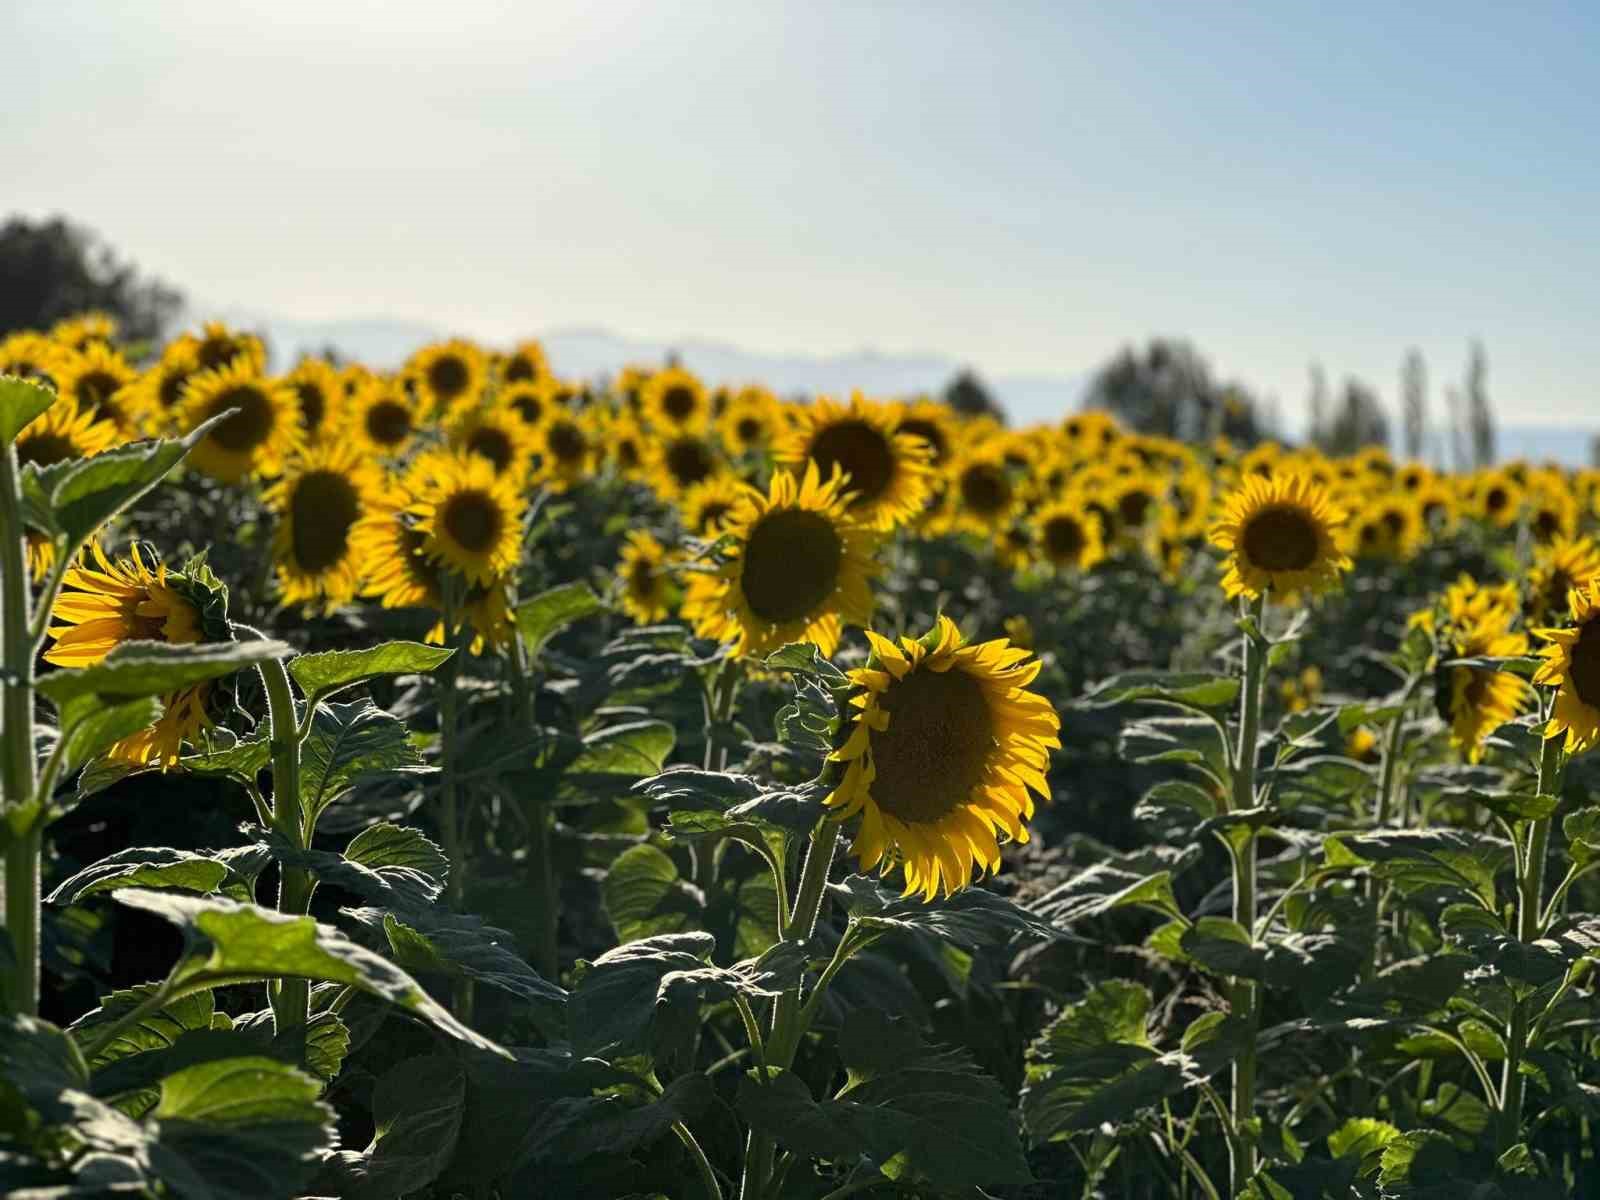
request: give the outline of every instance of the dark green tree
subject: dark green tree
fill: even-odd
[[[1205,360],[1185,341],[1157,338],[1142,351],[1127,347],[1096,374],[1085,395],[1084,408],[1103,408],[1115,414],[1124,425],[1136,431],[1196,442],[1222,434],[1238,444],[1249,445],[1260,439],[1264,430],[1254,397],[1240,385],[1215,381]]]
[[[1487,359],[1481,342],[1475,339],[1471,346],[1464,387],[1467,409],[1467,422],[1474,462],[1478,467],[1493,464],[1497,456],[1497,442],[1495,421],[1487,390]]]
[[[1404,451],[1407,458],[1419,459],[1423,456],[1427,433],[1427,398],[1426,367],[1420,351],[1413,347],[1406,353],[1401,370],[1401,388],[1404,442]]]
[[[954,410],[970,416],[989,415],[1004,423],[1005,419],[1004,410],[971,368],[962,368],[946,387],[943,394],[944,401]]]
[[[1375,390],[1358,380],[1352,378],[1346,380],[1332,418],[1319,444],[1328,454],[1349,454],[1367,446],[1388,446],[1390,437],[1389,420],[1382,408]]]
[[[22,329],[45,329],[58,320],[90,309],[107,312],[118,318],[125,341],[158,339],[182,307],[182,294],[160,281],[141,276],[133,265],[126,263],[89,231],[60,217],[37,222],[13,216],[0,229],[0,335]]]

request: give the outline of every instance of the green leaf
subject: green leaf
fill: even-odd
[[[670,856],[647,842],[629,848],[616,858],[607,872],[601,888],[603,902],[619,941],[624,943],[662,933],[680,932],[696,921],[704,908],[704,898],[696,888],[680,879],[678,869]]]
[[[1077,701],[1077,707],[1102,708],[1138,701],[1157,701],[1204,711],[1228,708],[1236,702],[1240,685],[1238,677],[1201,673],[1134,671],[1114,676],[1093,687]]]
[[[1060,929],[1066,929],[1080,921],[1103,916],[1118,909],[1133,906],[1149,908],[1173,919],[1184,919],[1172,888],[1172,878],[1199,858],[1199,844],[1192,844],[1181,852],[1158,850],[1149,854],[1127,857],[1123,860],[1096,863],[1031,903],[1030,909]],[[1156,862],[1170,863],[1165,869],[1148,870]]]
[[[168,985],[180,995],[199,989],[277,978],[298,978],[342,984],[387,1001],[423,1019],[447,1035],[493,1053],[505,1053],[499,1046],[464,1026],[436,1002],[403,970],[307,916],[289,916],[248,904],[127,889],[114,893],[118,902],[162,916],[183,930],[187,941],[185,953],[168,976]]]
[[[214,1029],[216,1013],[213,994],[208,990],[200,990],[191,994],[170,1000],[125,1027],[89,1060],[89,1066],[97,1070],[123,1058],[169,1047],[186,1033]],[[69,1028],[68,1033],[77,1044],[85,1049],[99,1040],[104,1030],[127,1016],[157,993],[158,984],[142,984],[130,989],[116,991],[100,998],[100,1007],[84,1015]]]
[[[829,789],[817,779],[793,788],[771,788],[749,776],[726,772],[712,772],[686,766],[674,766],[635,786],[655,803],[670,808],[670,834],[685,841],[711,833],[726,833],[749,840],[752,827],[758,837],[789,832],[810,832],[824,813],[822,801]]]
[[[63,1101],[63,1094],[86,1090],[90,1076],[89,1069],[74,1041],[55,1026],[36,1018],[13,1014],[0,1016],[0,1063],[5,1067],[0,1073],[0,1114],[9,1106],[7,1093],[12,1091],[49,1121],[65,1120],[72,1112]]]
[[[98,664],[84,669],[58,669],[40,678],[36,688],[60,708],[78,697],[92,697],[115,703],[141,697],[165,695],[196,684],[221,678],[264,661],[283,658],[291,648],[279,641],[261,640],[245,642],[178,644],[148,641],[131,641],[120,644]]]
[[[537,656],[550,638],[575,621],[607,611],[607,605],[583,582],[571,582],[552,588],[517,605],[513,612],[517,628],[531,656]]]
[[[616,1057],[649,1051],[648,1035],[654,1022],[657,998],[664,980],[675,972],[694,971],[704,967],[716,943],[710,934],[696,931],[655,936],[619,946],[580,966],[579,979],[568,1000],[573,1053],[581,1057],[599,1056]]]
[[[447,879],[451,864],[442,849],[416,829],[383,822],[369,827],[352,839],[345,849],[344,859],[370,868],[397,867],[418,871],[443,884]]]
[[[49,903],[62,904],[77,903],[97,893],[130,887],[182,890],[204,895],[218,891],[231,873],[226,865],[209,855],[163,848],[132,848],[112,854],[76,873],[57,887],[48,898]]]
[[[1401,1131],[1387,1122],[1373,1118],[1358,1117],[1349,1119],[1326,1138],[1329,1151],[1335,1158],[1350,1156],[1365,1158],[1379,1156],[1387,1145],[1401,1135]]]
[[[438,1178],[454,1153],[463,1118],[467,1075],[454,1059],[440,1055],[428,1055],[399,1062],[382,1076],[372,1090],[371,1109],[375,1132],[358,1169],[359,1184],[347,1194],[352,1200],[384,1200],[418,1192]]]
[[[814,644],[807,641],[787,644],[767,656],[761,664],[768,671],[784,671],[816,676],[832,683],[843,683],[847,677]]]
[[[320,1157],[336,1142],[332,1109],[318,1100],[320,1082],[288,1065],[267,1057],[241,1057],[197,1064],[162,1079],[159,1101],[153,1113],[155,1141],[151,1148],[151,1165],[177,1194],[216,1200],[250,1200],[299,1196],[319,1168]]]
[[[56,393],[40,384],[17,376],[0,375],[0,445],[9,446],[30,423],[45,412],[56,400]]]
[[[315,709],[309,733],[302,745],[301,776],[302,805],[308,824],[314,825],[318,817],[362,778],[391,773],[417,773],[425,768],[403,722],[365,699],[351,703],[322,703]]]
[[[1510,865],[1513,850],[1508,842],[1482,833],[1463,830],[1431,829],[1427,830],[1398,830],[1339,835],[1324,842],[1326,862],[1333,867],[1340,852],[1372,864],[1375,874],[1393,883],[1408,895],[1431,887],[1464,891],[1491,908],[1495,905],[1495,876]]]
[[[81,766],[120,740],[154,724],[162,714],[162,706],[154,696],[146,696],[120,703],[107,704],[97,696],[83,695],[69,700],[61,707],[60,722],[64,744],[61,766],[63,777],[68,777]]]
[[[873,878],[856,874],[828,887],[829,893],[845,907],[854,923],[873,929],[927,934],[968,947],[1002,944],[1017,936],[1049,940],[1062,936],[1054,925],[1005,897],[981,887],[968,887],[947,897],[924,902],[920,897],[905,897],[880,887]]]
[[[1600,807],[1590,806],[1576,810],[1565,817],[1562,824],[1563,834],[1568,842],[1568,852],[1573,862],[1581,866],[1600,856]]]
[[[1222,917],[1202,917],[1181,936],[1180,947],[1187,957],[1218,974],[1260,980],[1272,988],[1296,991],[1306,1008],[1315,1008],[1341,987],[1353,981],[1368,957],[1366,939],[1353,932],[1292,932],[1265,944],[1254,944],[1240,924]]]
[[[675,743],[675,730],[669,722],[654,720],[643,720],[609,727],[584,737],[582,750],[566,768],[567,776],[621,776],[631,780],[659,774]]]
[[[315,703],[338,691],[382,676],[404,674],[426,674],[436,669],[451,657],[453,650],[409,641],[390,641],[366,649],[328,651],[297,656],[288,663],[288,670],[310,703]]]
[[[1547,818],[1553,814],[1559,802],[1557,796],[1528,793],[1503,793],[1464,788],[1442,790],[1440,800],[1480,805],[1508,821],[1534,820]]]
[[[516,951],[511,933],[486,924],[477,916],[436,911],[405,914],[416,926],[375,909],[357,909],[347,914],[363,924],[380,924],[398,963],[411,971],[472,979],[537,1005],[562,1005],[567,999],[564,989],[543,978]]]

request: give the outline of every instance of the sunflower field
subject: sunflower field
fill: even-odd
[[[162,347],[120,342],[114,321],[92,314],[0,341],[0,566],[5,920],[0,949],[0,1190],[12,1197],[841,1199],[845,1197],[1512,1198],[1600,1196],[1600,770],[1600,473],[1521,464],[1452,474],[1369,449],[1346,459],[1279,445],[1184,444],[1132,433],[1095,410],[1019,430],[924,399],[780,399],[757,384],[714,387],[671,364],[572,383],[530,342],[500,351],[457,340],[420,348],[394,373],[312,359],[274,375],[258,338],[213,322]]]

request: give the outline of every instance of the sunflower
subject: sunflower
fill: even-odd
[[[1425,538],[1426,529],[1420,509],[1414,501],[1402,494],[1391,494],[1370,504],[1358,514],[1347,531],[1348,550],[1354,556],[1367,559],[1380,558],[1403,562],[1413,557]]]
[[[507,383],[497,392],[494,403],[495,407],[514,414],[530,431],[537,428],[556,406],[551,396],[549,384],[526,381]]]
[[[1458,491],[1449,481],[1436,477],[1423,484],[1413,496],[1418,510],[1428,531],[1435,537],[1453,530],[1459,522],[1460,498]]]
[[[1355,726],[1346,737],[1344,748],[1345,756],[1359,763],[1370,765],[1378,763],[1381,758],[1378,735],[1367,726]]]
[[[1568,610],[1568,595],[1570,591],[1600,574],[1600,550],[1588,536],[1574,538],[1564,537],[1534,548],[1533,560],[1528,570],[1524,587],[1523,613],[1531,624],[1549,624]]]
[[[1471,506],[1474,514],[1500,528],[1510,527],[1518,518],[1522,509],[1523,488],[1509,471],[1501,470],[1490,470],[1479,473],[1471,482]]]
[[[670,614],[673,585],[667,569],[668,558],[667,551],[655,537],[643,530],[629,531],[620,552],[617,574],[621,608],[640,625],[656,624],[667,620]]]
[[[398,458],[405,453],[417,431],[418,424],[415,404],[396,380],[373,377],[360,383],[350,400],[349,433],[366,454],[386,458]]]
[[[505,360],[501,368],[500,377],[508,385],[542,383],[549,375],[548,361],[542,344],[538,340],[529,339],[519,343]]]
[[[1513,673],[1488,668],[1457,666],[1441,669],[1435,679],[1437,711],[1450,726],[1450,741],[1471,763],[1481,760],[1486,739],[1495,730],[1515,717],[1529,692],[1527,682]],[[1526,635],[1509,630],[1512,612],[1500,606],[1492,606],[1452,624],[1445,632],[1443,653],[1452,658],[1503,657],[1524,655],[1529,649]]]
[[[1529,531],[1536,543],[1547,544],[1571,537],[1577,533],[1580,513],[1579,501],[1560,475],[1552,472],[1531,480],[1526,499],[1526,508]]]
[[[1134,538],[1158,525],[1165,508],[1163,497],[1166,490],[1165,480],[1146,466],[1118,479],[1111,489],[1108,502],[1115,512],[1118,531]]]
[[[273,475],[300,445],[299,408],[293,389],[280,380],[264,376],[247,360],[237,360],[229,366],[201,372],[188,382],[181,412],[185,429],[193,430],[211,418],[232,410],[237,410],[209,432],[193,449],[189,461],[199,470],[226,483],[236,483],[252,475]]]
[[[941,468],[954,454],[961,438],[960,427],[955,411],[948,406],[931,400],[922,399],[897,406],[893,420],[893,428],[896,433],[906,433],[922,439],[928,445],[930,452],[930,464]]]
[[[692,535],[704,538],[713,538],[723,532],[730,518],[741,500],[749,490],[749,486],[734,476],[725,474],[709,479],[688,489],[679,502],[679,513],[683,527]]]
[[[1534,631],[1538,637],[1550,643],[1541,651],[1546,660],[1533,675],[1533,683],[1558,687],[1551,718],[1543,734],[1548,739],[1566,733],[1565,748],[1570,754],[1586,751],[1600,739],[1600,579],[1592,579],[1585,584],[1572,588],[1568,594],[1571,627],[1558,629],[1542,628]]]
[[[1034,552],[1038,561],[1057,570],[1088,570],[1105,558],[1100,519],[1084,506],[1078,496],[1070,495],[1046,504],[1033,513],[1030,522],[1033,535]]]
[[[683,432],[650,444],[650,480],[657,494],[664,500],[673,500],[685,494],[688,490],[725,472],[726,464],[709,438],[692,432]]]
[[[538,431],[534,444],[539,461],[533,477],[552,492],[563,492],[588,478],[592,472],[602,447],[595,435],[593,421],[570,411],[557,410]]]
[[[64,574],[64,590],[56,599],[51,615],[56,623],[48,631],[55,644],[43,657],[53,665],[71,668],[94,666],[125,641],[156,641],[172,644],[191,644],[208,640],[226,640],[226,618],[218,616],[216,629],[206,618],[207,611],[218,611],[213,599],[221,587],[203,568],[191,573],[169,573],[150,550],[135,544],[129,558],[112,562],[97,541]],[[107,753],[110,759],[140,765],[158,765],[164,770],[177,763],[182,743],[212,725],[206,706],[213,684],[201,683],[163,696],[164,712],[155,724],[114,744]]]
[[[1340,572],[1353,565],[1334,540],[1345,515],[1329,501],[1326,491],[1301,474],[1289,473],[1269,478],[1251,475],[1226,499],[1223,518],[1212,527],[1209,540],[1228,554],[1227,570],[1221,583],[1226,595],[1256,598],[1269,588],[1274,592],[1323,591],[1336,584]]]
[[[89,457],[113,446],[122,439],[111,422],[93,420],[93,413],[82,410],[70,399],[59,399],[20,431],[14,444],[19,467],[31,464],[43,468],[69,459]],[[36,581],[43,579],[56,562],[56,546],[50,537],[30,528],[25,530],[26,555],[31,576]]]
[[[711,415],[707,394],[703,385],[695,375],[680,367],[670,367],[652,375],[642,386],[640,397],[644,417],[661,436],[670,437],[684,432],[699,433],[706,429]]]
[[[481,392],[487,374],[487,364],[483,352],[472,343],[461,339],[455,339],[426,346],[411,356],[406,365],[406,374],[415,381],[421,399],[432,413],[444,413],[459,403],[474,401]]]
[[[617,413],[600,421],[598,437],[604,454],[623,478],[637,477],[648,465],[649,455],[647,437],[636,419],[627,413]]]
[[[1075,457],[1081,459],[1096,457],[1108,450],[1123,437],[1113,416],[1103,410],[1086,410],[1067,417],[1063,422],[1061,428],[1066,449]]]
[[[780,427],[780,416],[777,399],[765,389],[753,386],[739,389],[729,400],[717,419],[717,427],[723,445],[729,453],[740,457],[764,452],[774,439]]]
[[[346,441],[311,448],[303,455],[290,460],[283,477],[264,493],[263,502],[278,515],[271,548],[284,605],[323,603],[329,613],[354,599],[361,586],[361,564],[351,537],[356,526],[371,510],[383,484],[378,470]]]
[[[1210,517],[1213,499],[1212,479],[1197,463],[1182,468],[1173,481],[1170,495],[1171,507],[1181,532],[1186,536],[1203,536]]]
[[[496,475],[507,477],[519,486],[526,479],[534,452],[534,434],[511,409],[497,408],[488,410],[475,408],[454,419],[448,431],[449,444],[462,452],[484,458],[492,464]]]
[[[1045,697],[1028,690],[1041,665],[1003,638],[968,646],[954,623],[940,615],[933,630],[919,641],[903,637],[899,646],[869,631],[872,654],[866,667],[850,672],[851,681],[864,690],[850,702],[857,710],[841,748],[830,757],[843,765],[843,778],[825,802],[840,820],[862,815],[852,848],[863,869],[887,873],[897,860],[903,865],[906,895],[920,892],[926,901],[967,887],[975,870],[992,873],[1000,864],[999,842],[1028,840],[1026,821],[1034,814],[1033,791],[1048,799],[1049,751],[1060,746],[1058,717]]]
[[[58,360],[66,355],[63,348],[43,335],[30,331],[21,331],[0,337],[0,375],[13,375],[21,378],[47,381],[53,384],[55,367]]]
[[[64,348],[53,364],[52,371],[60,395],[71,398],[82,409],[92,412],[95,419],[109,421],[125,434],[131,435],[136,432],[135,414],[124,389],[138,378],[138,371],[125,360],[121,353],[100,342],[90,342],[82,352]]]
[[[763,656],[790,642],[810,641],[825,655],[833,654],[845,623],[863,624],[871,615],[873,599],[870,583],[878,568],[873,557],[877,539],[864,523],[852,516],[840,474],[823,483],[813,462],[800,480],[783,471],[774,475],[766,495],[749,488],[723,528],[732,541],[727,560],[714,572],[698,572],[689,578],[683,612],[700,636],[731,643],[736,653]]]
[[[822,474],[831,477],[836,470],[847,472],[851,510],[862,520],[883,532],[916,519],[923,511],[934,484],[927,441],[908,432],[895,432],[893,411],[880,404],[866,401],[858,392],[847,408],[823,396],[797,414],[797,425],[778,446],[776,458],[796,471],[806,462],[815,462]]]
[[[261,374],[266,368],[265,344],[256,335],[242,331],[235,331],[220,321],[206,321],[200,336],[186,335],[179,339],[186,349],[193,353],[200,370],[214,370],[242,362]]]
[[[285,383],[293,389],[299,404],[301,425],[306,442],[311,445],[330,440],[342,431],[345,408],[345,393],[337,369],[324,360],[309,358],[301,361],[285,378]]]
[[[408,476],[407,487],[414,500],[407,510],[417,518],[416,528],[423,536],[421,554],[472,583],[486,585],[496,576],[506,574],[516,566],[520,548],[524,502],[516,482],[496,473],[492,463],[481,456],[435,451],[420,458]]]
[[[946,494],[947,512],[941,524],[944,529],[989,535],[1008,526],[1020,500],[1000,443],[991,443],[961,453],[950,465],[950,485]]]
[[[191,342],[175,341],[168,346],[157,361],[144,369],[134,383],[114,395],[118,403],[125,399],[136,415],[137,422],[146,432],[164,432],[173,429],[177,423],[188,382],[200,369]]]
[[[81,353],[96,342],[110,347],[118,332],[120,324],[115,316],[103,311],[88,311],[56,322],[49,331],[50,339]]]

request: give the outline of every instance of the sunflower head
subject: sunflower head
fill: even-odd
[[[1530,693],[1526,681],[1514,674],[1489,668],[1439,665],[1435,678],[1435,709],[1450,727],[1450,742],[1470,762],[1480,761],[1489,734],[1515,717]],[[1527,635],[1511,630],[1512,610],[1494,605],[1470,616],[1464,614],[1444,632],[1441,656],[1446,659],[1519,656],[1528,652]]]
[[[264,342],[254,334],[230,329],[226,324],[218,321],[206,321],[199,336],[185,335],[179,341],[187,352],[192,353],[199,371],[216,370],[241,362],[261,374],[266,368],[266,354]]]
[[[727,465],[710,438],[693,432],[684,431],[669,435],[650,444],[650,481],[658,495],[665,500],[674,501],[692,488],[713,479],[727,470]]]
[[[301,447],[300,410],[293,390],[282,381],[262,375],[247,362],[236,360],[232,365],[198,374],[187,385],[182,413],[184,427],[191,430],[222,414],[231,413],[202,439],[191,454],[190,462],[203,472],[226,483],[237,483],[251,476],[275,474],[287,456]]]
[[[427,411],[436,414],[446,412],[456,405],[475,401],[483,387],[487,372],[487,358],[475,344],[462,339],[454,339],[449,341],[430,345],[416,352],[407,363],[405,375],[415,383],[418,396]]]
[[[668,438],[683,432],[701,433],[706,429],[712,414],[705,388],[695,375],[680,367],[670,367],[653,374],[643,385],[640,396],[644,417],[661,436]]]
[[[1020,495],[1014,481],[1014,470],[1005,459],[1003,446],[996,440],[963,452],[950,463],[949,484],[945,492],[946,517],[940,523],[943,528],[990,535],[1007,527],[1018,508]]]
[[[497,475],[508,477],[519,485],[527,477],[534,451],[534,434],[512,410],[497,407],[492,409],[472,408],[456,418],[448,428],[448,440],[453,447],[463,453],[480,457],[490,462]]]
[[[529,339],[519,343],[501,364],[500,377],[506,385],[541,384],[551,373],[545,351],[540,341]]]
[[[1570,754],[1586,751],[1600,739],[1600,577],[1593,577],[1584,584],[1573,587],[1568,594],[1571,625],[1565,628],[1540,628],[1533,632],[1548,644],[1543,651],[1545,659],[1533,677],[1534,683],[1558,688],[1550,720],[1545,729],[1546,739],[1566,734],[1565,748]]]
[[[0,337],[0,375],[12,375],[21,378],[48,382],[54,385],[56,364],[65,354],[63,347],[44,335],[31,331],[20,331]]]
[[[561,407],[551,413],[537,432],[533,445],[539,458],[535,478],[551,491],[562,492],[582,482],[592,474],[602,447],[597,435],[596,422],[589,413],[580,414]]]
[[[398,458],[406,452],[418,430],[419,421],[416,403],[397,380],[370,377],[360,381],[353,395],[349,397],[349,435],[365,454],[380,458]]]
[[[941,469],[956,452],[961,439],[960,425],[956,412],[947,405],[924,399],[896,406],[893,426],[896,433],[906,433],[921,439],[927,444],[930,454],[930,464]]]
[[[1283,473],[1267,477],[1247,474],[1240,487],[1226,499],[1223,518],[1211,528],[1210,541],[1227,553],[1227,569],[1221,584],[1229,598],[1242,595],[1255,599],[1268,589],[1276,593],[1328,590],[1352,563],[1335,541],[1345,514],[1333,505],[1324,489],[1300,473]]]
[[[1547,625],[1563,621],[1569,610],[1569,593],[1600,574],[1600,551],[1591,538],[1585,536],[1574,538],[1559,538],[1547,544],[1536,546],[1523,588],[1523,613],[1530,624]]]
[[[694,486],[687,490],[679,501],[679,511],[683,527],[691,535],[702,538],[714,538],[723,532],[748,490],[748,486],[732,474],[723,474]]]
[[[790,642],[811,641],[826,655],[834,652],[844,623],[864,623],[870,615],[873,601],[870,582],[878,569],[873,557],[876,539],[871,530],[851,515],[838,474],[823,484],[813,464],[800,480],[782,471],[774,476],[765,495],[747,488],[723,525],[723,536],[731,542],[725,560],[715,572],[697,572],[688,579],[684,613],[701,636],[731,643],[736,652],[761,657]]]
[[[321,603],[329,613],[352,601],[362,585],[362,571],[353,536],[358,524],[371,512],[383,485],[377,468],[361,457],[356,447],[347,442],[329,442],[290,460],[282,477],[263,495],[264,502],[277,518],[271,549],[284,605]]]
[[[1056,570],[1087,571],[1104,559],[1106,554],[1102,536],[1100,519],[1087,508],[1079,496],[1070,492],[1066,497],[1045,504],[1034,512],[1030,520],[1036,561]]]
[[[420,457],[408,475],[408,490],[415,498],[409,509],[422,536],[421,555],[473,584],[487,584],[495,577],[509,573],[518,563],[524,502],[516,483],[496,473],[492,464],[481,456],[433,451]]]
[[[120,352],[101,342],[89,342],[82,351],[73,351],[64,347],[53,365],[52,372],[60,394],[73,400],[79,408],[93,413],[95,419],[109,421],[125,434],[130,436],[136,434],[135,407],[125,389],[138,378],[138,372],[124,358]]]
[[[41,469],[69,459],[90,457],[122,441],[116,426],[108,421],[96,420],[94,412],[80,406],[70,398],[62,397],[21,430],[14,444],[19,466],[34,465]]]
[[[1506,528],[1514,524],[1521,514],[1523,503],[1523,487],[1511,470],[1485,470],[1472,480],[1470,499],[1474,514],[1497,528]]]
[[[868,632],[872,653],[866,666],[849,674],[859,689],[833,759],[840,767],[839,783],[825,801],[839,819],[861,816],[852,848],[864,870],[903,868],[906,894],[921,893],[926,900],[967,887],[975,871],[992,872],[999,867],[1001,841],[1026,841],[1036,793],[1048,799],[1049,750],[1059,747],[1059,720],[1047,700],[1028,689],[1041,665],[1004,639],[968,645],[954,624],[942,615],[926,637],[895,642]]]
[[[299,408],[302,433],[307,444],[314,445],[334,439],[342,432],[346,410],[346,395],[336,368],[324,360],[309,358],[300,363],[285,378],[285,383],[294,391]]]
[[[79,353],[96,343],[109,347],[113,344],[119,329],[119,323],[115,315],[102,311],[89,311],[57,321],[48,332],[52,340]]]
[[[548,384],[528,381],[519,381],[506,384],[497,392],[494,403],[496,407],[512,415],[531,431],[537,429],[556,406],[551,396]]]
[[[781,418],[777,398],[764,388],[749,385],[733,393],[717,417],[717,427],[723,447],[731,455],[738,457],[762,453],[770,446],[780,426]]]
[[[935,485],[929,445],[923,438],[894,429],[895,411],[856,395],[846,407],[821,396],[810,407],[798,410],[796,424],[777,447],[777,459],[798,471],[808,462],[815,463],[824,479],[844,471],[852,512],[874,528],[885,531],[920,517]]]
[[[669,557],[667,551],[653,535],[644,530],[633,530],[628,533],[620,551],[617,571],[618,591],[621,607],[640,625],[659,624],[670,617],[675,588],[668,570]]]

